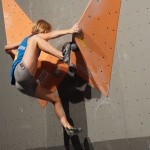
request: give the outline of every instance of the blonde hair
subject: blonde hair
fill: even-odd
[[[35,34],[42,33],[46,33],[51,31],[51,27],[52,28],[50,24],[44,20],[39,20],[35,22],[32,27],[32,34],[34,35]]]

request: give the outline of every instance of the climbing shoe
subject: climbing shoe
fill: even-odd
[[[64,57],[63,58],[63,62],[65,63],[69,63],[70,59],[71,45],[71,41],[70,43],[66,43],[63,48],[62,53]]]
[[[80,128],[71,127],[73,128],[68,129],[70,128],[65,128],[65,130],[69,137],[71,137],[75,135],[76,135],[81,132],[82,129]]]

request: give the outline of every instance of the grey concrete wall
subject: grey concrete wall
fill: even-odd
[[[150,53],[149,49],[150,47],[149,43],[150,33],[150,1],[147,0],[143,1],[137,1],[134,0],[130,1],[122,1],[122,5],[121,12],[119,27],[118,36],[116,46],[116,52],[118,56],[119,62],[118,60],[120,70],[119,75],[120,73],[120,77],[122,84],[123,98],[125,111],[125,115],[127,132],[127,137],[134,137],[149,136],[150,134],[149,123],[150,125],[150,114],[149,109],[150,103],[150,77],[149,79],[150,71],[149,59]]]
[[[68,118],[73,120],[74,124],[82,127],[83,131],[78,138],[73,140],[80,150],[80,143],[83,143],[85,138],[88,136],[93,144],[93,149],[98,150],[148,150],[150,141],[149,139],[150,133],[150,91],[150,67],[149,63],[150,49],[149,41],[150,37],[150,0],[122,0],[118,31],[117,36],[114,60],[112,72],[109,96],[107,97],[99,93],[94,89],[89,87],[84,81],[77,77],[73,79],[67,76],[64,81],[60,86],[58,92],[62,98],[66,113]],[[62,128],[54,114],[52,105],[49,103],[47,107],[43,110],[35,99],[33,99],[18,92],[9,82],[9,69],[11,66],[11,59],[3,52],[3,47],[6,42],[4,30],[2,10],[1,8],[0,23],[1,27],[0,32],[2,36],[0,42],[1,51],[0,52],[0,107],[0,150],[16,150],[29,149],[41,147],[56,147],[64,145],[63,131]],[[80,17],[88,2],[88,0],[62,0],[64,1],[58,0],[17,0],[18,3],[32,20],[33,21],[43,18],[51,22],[54,29],[61,29],[71,27]],[[59,47],[63,43],[71,39],[70,35],[65,37],[52,41],[53,46]],[[68,141],[65,136],[66,144]],[[61,146],[59,149],[63,149]]]

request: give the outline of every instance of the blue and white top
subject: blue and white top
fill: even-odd
[[[22,41],[17,50],[17,55],[16,55],[11,68],[10,72],[11,84],[14,85],[15,85],[16,80],[15,82],[14,72],[17,65],[17,64],[21,62],[25,52],[27,46],[27,42],[30,36],[27,37]]]

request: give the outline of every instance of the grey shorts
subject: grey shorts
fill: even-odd
[[[16,82],[16,84],[15,84],[17,89],[21,92],[27,95],[34,97],[35,95],[36,86],[37,86],[35,78],[32,76],[30,74],[27,67],[26,66],[23,62],[21,62],[16,66],[14,74]]]

